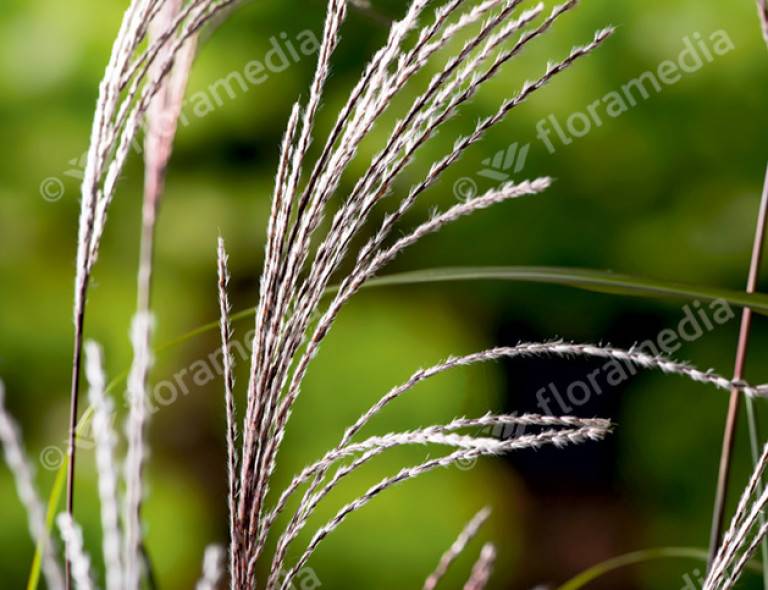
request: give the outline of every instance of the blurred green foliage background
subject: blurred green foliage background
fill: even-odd
[[[608,23],[619,27],[608,44],[538,93],[468,153],[416,208],[404,227],[455,201],[454,184],[468,177],[483,191],[495,182],[480,175],[486,160],[515,142],[531,145],[523,176],[550,174],[558,180],[546,194],[481,213],[425,240],[398,259],[387,272],[455,265],[551,265],[589,267],[722,287],[743,288],[768,145],[767,60],[752,1],[587,0],[518,58],[439,134],[400,179],[395,192],[401,196],[458,137],[545,67]],[[594,563],[637,548],[706,545],[727,396],[680,380],[644,374],[589,400],[577,413],[613,417],[619,424],[612,440],[575,449],[484,461],[470,471],[444,470],[391,491],[346,522],[318,551],[311,565],[325,588],[417,588],[470,516],[486,503],[495,513],[483,537],[498,542],[501,557],[493,588],[530,588],[536,583],[559,584]],[[54,474],[36,459],[45,448],[48,461],[64,448],[70,355],[72,283],[79,197],[76,173],[87,144],[97,88],[126,1],[1,0],[0,15],[0,320],[0,372],[7,385],[9,406],[21,424],[46,497]],[[345,312],[310,374],[287,439],[279,476],[282,482],[336,441],[345,426],[386,390],[447,355],[525,339],[562,338],[627,346],[679,325],[685,302],[635,300],[544,285],[478,283],[394,287],[363,292]],[[159,345],[215,318],[215,240],[220,231],[230,248],[235,309],[255,305],[277,148],[292,102],[305,95],[315,61],[305,54],[200,118],[192,114],[179,132],[158,229],[155,295]],[[189,390],[152,417],[147,519],[149,548],[163,590],[190,588],[197,577],[205,544],[226,540],[224,418],[221,382]],[[566,385],[595,368],[588,362],[521,361],[457,371],[418,388],[371,425],[372,433],[412,427],[488,410],[536,410],[536,391],[551,381]],[[129,365],[128,326],[133,311],[142,179],[141,157],[132,155],[110,216],[88,308],[87,335],[103,344],[111,376]],[[242,5],[203,41],[188,93],[203,92],[222,77],[311,31],[318,35],[325,11],[322,0],[253,0]],[[551,154],[536,137],[536,123],[552,114],[562,125],[569,116],[684,50],[684,38],[725,30],[735,49],[659,92]],[[345,28],[318,128],[322,137],[365,63],[387,35],[379,19],[353,11]],[[4,588],[23,588],[33,551],[9,472],[0,467],[0,576]],[[593,588],[683,588],[700,564],[693,561],[652,562],[607,578]],[[739,321],[733,320],[686,345],[675,355],[729,373]],[[80,454],[77,512],[94,559],[99,562],[98,512],[92,451]],[[368,484],[425,455],[425,449],[388,455],[353,479],[320,510],[317,525]],[[159,353],[153,379],[168,379],[217,348],[216,334],[209,331]],[[758,317],[749,366],[749,380],[764,382],[768,327]],[[383,139],[387,126],[379,126],[344,181],[348,189]],[[739,437],[733,486],[740,488],[748,469],[746,439]],[[383,19],[403,14],[404,1],[373,0],[374,10]],[[475,544],[446,587],[459,586],[480,546]],[[420,79],[397,104],[397,115],[426,78]],[[246,320],[235,327],[241,338],[252,326]]]

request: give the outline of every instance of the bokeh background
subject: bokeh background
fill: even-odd
[[[724,2],[692,0],[588,0],[534,44],[452,121],[401,178],[395,192],[402,195],[453,142],[546,65],[608,23],[619,27],[608,44],[534,96],[481,142],[421,201],[403,227],[410,227],[435,207],[455,203],[455,182],[470,179],[482,191],[496,182],[479,174],[494,155],[514,143],[532,144],[521,177],[548,174],[558,180],[547,194],[484,211],[424,240],[397,260],[386,272],[464,265],[552,265],[596,268],[712,286],[743,288],[768,147],[767,56],[751,0]],[[538,451],[434,473],[389,492],[347,521],[318,551],[310,566],[325,588],[417,588],[470,516],[485,504],[495,511],[482,537],[497,542],[501,555],[492,588],[525,589],[542,582],[554,587],[593,564],[630,551],[667,546],[706,547],[726,401],[725,394],[674,378],[643,374],[591,397],[575,414],[612,417],[619,427],[607,442],[554,452]],[[43,496],[50,491],[66,434],[79,159],[86,149],[97,86],[126,2],[119,0],[2,0],[0,13],[0,372],[8,388],[8,404],[21,423]],[[679,325],[686,302],[630,299],[549,285],[479,282],[390,287],[364,292],[346,309],[311,371],[287,439],[279,476],[283,481],[337,440],[343,428],[376,398],[418,369],[446,356],[500,344],[557,337],[627,346]],[[303,55],[200,118],[191,113],[179,132],[158,229],[155,295],[159,346],[215,319],[215,240],[220,231],[230,247],[235,309],[255,305],[277,146],[292,102],[306,93],[315,59]],[[152,417],[147,509],[148,545],[162,590],[193,588],[205,544],[226,539],[224,414],[220,379],[200,387],[186,377],[187,391]],[[536,410],[536,391],[552,382],[563,389],[602,365],[587,362],[526,360],[459,370],[422,386],[371,424],[371,433],[431,424],[463,413]],[[127,336],[134,300],[142,178],[141,157],[132,155],[114,203],[90,299],[86,335],[104,344],[110,376],[119,376],[131,362]],[[245,3],[203,41],[189,88],[190,96],[271,51],[321,29],[323,0],[255,0]],[[561,121],[665,60],[676,58],[696,32],[706,37],[725,30],[735,48],[602,125],[551,155],[536,138],[536,123],[552,114]],[[320,132],[327,128],[363,66],[386,36],[385,20],[403,14],[404,1],[372,0],[377,17],[354,11],[348,20],[321,116]],[[33,552],[9,473],[0,467],[0,579],[4,588],[24,588]],[[665,560],[622,570],[589,587],[630,589],[685,588],[703,564],[694,560]],[[728,374],[732,366],[739,320],[732,319],[682,347],[675,355]],[[210,330],[159,351],[153,380],[169,379],[217,349],[217,335]],[[80,452],[77,512],[96,563],[100,558],[93,452]],[[389,454],[346,484],[319,512],[318,525],[364,486],[425,455],[423,450]],[[764,382],[768,326],[757,318],[748,378]],[[746,440],[740,431],[733,485],[740,489],[749,468]],[[347,189],[384,137],[380,127],[344,182]],[[461,584],[481,544],[475,543],[446,586]],[[252,326],[246,319],[235,326],[241,338]]]

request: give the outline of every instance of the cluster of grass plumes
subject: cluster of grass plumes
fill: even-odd
[[[293,106],[279,154],[244,407],[237,413],[226,251],[221,238],[218,245],[218,287],[227,425],[229,537],[226,550],[215,545],[206,550],[199,589],[215,589],[225,577],[231,590],[287,590],[322,541],[351,515],[394,486],[434,470],[482,457],[551,445],[558,447],[603,439],[613,428],[607,420],[533,415],[484,415],[406,431],[358,437],[372,418],[424,380],[454,368],[506,358],[549,355],[598,357],[678,375],[727,390],[735,388],[749,395],[764,395],[767,390],[639,351],[556,341],[496,348],[450,359],[414,373],[406,382],[388,392],[343,433],[338,444],[300,472],[281,491],[272,489],[282,442],[309,367],[344,305],[396,256],[422,238],[463,217],[512,200],[543,193],[552,183],[549,177],[507,184],[453,205],[392,239],[404,216],[464,153],[515,108],[571,65],[601,46],[613,31],[609,28],[597,31],[591,40],[543,67],[539,77],[525,83],[447,151],[403,196],[395,197],[395,182],[421,149],[492,77],[578,4],[568,0],[546,13],[541,3],[525,8],[522,0],[446,0],[431,11],[428,0],[411,0],[404,17],[392,25],[384,46],[372,57],[339,113],[314,162],[307,161],[324,92],[348,10],[347,0],[329,0],[315,74],[305,103]],[[129,410],[125,428],[125,455],[117,457],[119,436],[112,423],[114,401],[106,394],[100,349],[94,344],[86,345],[86,374],[93,408],[106,590],[138,590],[147,574],[142,545],[143,468],[146,455],[147,387],[152,358],[151,275],[155,220],[186,81],[194,54],[196,32],[235,0],[133,0],[128,7],[99,93],[82,195],[75,289],[71,436],[67,511],[57,519],[66,558],[63,573],[57,549],[45,528],[44,514],[16,427],[0,402],[0,438],[29,517],[32,537],[44,546],[43,570],[50,589],[97,586],[80,528],[72,516],[74,489],[74,442],[87,290],[118,178],[142,122],[146,122],[146,175],[136,312],[131,332],[134,356],[127,387]],[[366,490],[315,531],[293,561],[288,554],[320,504],[346,476],[392,448],[429,444],[431,458],[405,467]],[[341,194],[341,180],[365,140],[409,82],[459,37],[468,39],[438,69],[391,128],[384,143],[347,194]],[[424,582],[425,590],[434,589],[489,515],[484,509],[469,523]],[[739,577],[731,546],[744,544],[741,533],[765,502],[764,493],[748,515],[744,499],[737,531],[726,538],[717,579]],[[486,543],[468,577],[465,589],[483,590],[491,575],[497,551]],[[504,440],[477,435],[480,429],[511,425],[534,430]],[[355,246],[375,207],[391,205],[367,241]],[[296,495],[298,504],[280,531],[276,522]],[[273,555],[264,555],[271,535],[276,543]]]
[[[341,111],[313,165],[306,162],[316,117],[348,7],[344,0],[330,1],[315,74],[306,103],[294,105],[281,149],[268,233],[241,435],[234,416],[231,359],[225,364],[230,476],[230,575],[234,588],[245,588],[254,583],[257,568],[276,517],[301,484],[308,484],[298,508],[278,537],[265,587],[286,589],[322,540],[349,515],[395,484],[463,459],[544,444],[574,443],[603,435],[608,425],[548,430],[527,440],[497,441],[453,433],[474,424],[470,421],[373,438],[356,445],[350,440],[383,404],[378,404],[343,436],[339,446],[294,479],[272,508],[268,507],[268,496],[286,426],[310,364],[344,304],[389,261],[424,236],[461,217],[505,201],[539,193],[551,184],[547,178],[503,186],[438,213],[410,232],[388,244],[391,231],[416,201],[468,148],[505,117],[507,113],[576,60],[598,47],[610,35],[610,30],[599,31],[588,45],[576,48],[560,62],[548,65],[539,79],[525,83],[517,94],[502,103],[495,114],[479,122],[473,133],[456,141],[451,149],[386,215],[371,239],[355,252],[351,246],[375,207],[392,193],[394,182],[424,144],[511,59],[577,3],[565,2],[536,24],[544,5],[519,11],[520,0],[483,2],[470,7],[462,0],[452,0],[437,8],[431,18],[426,16],[428,1],[414,0],[403,19],[392,26],[386,44],[370,61]],[[368,490],[316,531],[295,564],[287,563],[288,550],[319,503],[342,478],[388,448],[408,444],[438,444],[456,447],[453,453],[405,469]],[[389,137],[337,210],[330,213],[328,206],[359,146],[402,89],[433,57],[461,32],[475,28],[474,34],[431,80],[394,125]],[[230,348],[226,293],[226,255],[220,243],[219,257],[223,352],[228,357]],[[329,303],[322,298],[345,260],[352,260],[352,270],[338,279],[341,285]],[[318,236],[324,217],[331,213],[328,231]],[[349,456],[351,463],[335,468],[335,462]],[[506,417],[486,417],[492,422]]]

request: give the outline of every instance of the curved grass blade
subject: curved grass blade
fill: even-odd
[[[57,470],[53,485],[48,500],[46,514],[46,529],[48,538],[51,533],[65,487],[69,459],[65,458]],[[36,590],[39,584],[42,562],[42,554],[44,550],[46,539],[42,538],[36,543],[35,552],[27,581],[26,590]],[[86,433],[86,429],[93,414],[93,409],[90,405],[84,412],[78,423],[76,431],[76,442],[82,441]],[[108,385],[107,392],[117,385],[118,381],[114,380]]]
[[[47,506],[46,517],[46,529],[49,534],[53,527],[55,517],[57,513],[60,499],[63,492],[66,481],[66,476],[68,460],[65,460],[59,468],[57,472]],[[36,544],[36,549],[27,585],[27,590],[35,590],[38,585],[41,572],[42,558],[42,554],[45,548],[46,539],[42,538]]]
[[[508,267],[460,267],[429,269],[395,274],[373,279],[365,284],[365,288],[464,281],[505,281],[552,284],[577,288],[590,291],[627,296],[666,299],[696,299],[704,301],[723,300],[736,307],[749,307],[753,312],[768,316],[768,296],[727,289],[695,286],[681,283],[660,281],[603,271],[555,267],[512,266]],[[157,347],[156,354],[170,349],[206,332],[218,329],[219,324],[217,320],[198,327]],[[36,551],[28,583],[27,590],[35,590],[40,572],[40,546]],[[232,323],[255,315],[255,306],[240,311],[231,316]],[[60,499],[61,489],[54,484],[49,501],[49,511],[57,507]],[[111,390],[127,377],[127,369],[113,379],[106,391]],[[78,431],[87,425],[93,409],[88,408],[78,423]],[[327,289],[327,295],[335,292],[339,287],[334,286]]]
[[[371,280],[365,286],[376,287],[411,284],[465,281],[481,281],[498,280],[519,282],[556,284],[591,291],[618,295],[665,299],[698,299],[704,301],[722,300],[739,307],[749,307],[756,313],[768,316],[768,296],[760,294],[748,294],[742,291],[720,288],[704,287],[682,283],[649,279],[599,270],[554,267],[511,266],[513,267],[463,267],[422,270],[391,275]]]
[[[421,270],[394,274],[372,279],[364,284],[365,288],[463,281],[507,281],[531,283],[556,284],[601,293],[648,298],[671,299],[696,299],[704,301],[723,300],[734,306],[751,308],[753,312],[768,316],[768,295],[747,293],[743,291],[699,286],[673,282],[661,281],[605,271],[556,267],[511,266],[507,267],[452,267]],[[159,352],[184,342],[195,336],[218,328],[218,319],[194,329],[158,347]],[[230,316],[232,323],[251,316],[255,313],[255,307],[249,307]],[[332,294],[338,290],[338,286],[330,286],[325,294]]]
[[[586,587],[590,583],[610,573],[629,566],[637,565],[651,561],[670,559],[686,559],[700,561],[706,563],[709,554],[706,550],[692,547],[660,547],[636,551],[606,560],[584,571],[557,588],[557,590],[579,590]],[[762,572],[760,563],[751,560],[747,567],[752,571],[758,573]]]

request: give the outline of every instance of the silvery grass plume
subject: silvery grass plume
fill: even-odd
[[[447,362],[416,374],[408,383],[386,395],[345,432],[338,446],[294,477],[270,508],[266,505],[287,423],[309,366],[344,304],[379,270],[417,240],[462,217],[506,201],[543,192],[551,183],[545,178],[502,186],[440,212],[400,238],[387,243],[392,231],[417,200],[472,145],[519,104],[578,59],[595,50],[613,31],[599,30],[589,44],[575,48],[562,60],[548,65],[540,77],[503,102],[495,114],[480,121],[471,134],[456,141],[453,146],[404,197],[396,201],[368,242],[354,252],[352,245],[374,208],[392,194],[395,182],[420,149],[502,67],[576,5],[575,1],[564,2],[536,24],[544,8],[541,4],[520,12],[521,0],[488,0],[469,7],[461,0],[451,0],[436,8],[427,25],[421,25],[428,1],[413,0],[404,18],[393,24],[386,43],[365,68],[359,83],[353,88],[313,166],[306,163],[314,125],[348,5],[344,0],[330,0],[315,75],[305,104],[293,107],[280,153],[268,233],[241,438],[242,449],[236,448],[240,430],[235,420],[226,256],[223,241],[219,242],[218,257],[222,347],[225,360],[230,519],[230,587],[238,589],[256,587],[256,568],[278,515],[302,485],[308,487],[285,528],[279,533],[264,587],[285,590],[321,542],[349,516],[389,488],[437,468],[468,459],[550,444],[558,446],[602,438],[610,426],[605,422],[571,418],[488,416],[477,419],[458,419],[449,424],[370,438],[356,443],[352,439],[376,413],[419,381],[453,367],[510,356],[543,354],[597,356],[678,374],[727,389],[734,381],[640,352],[555,342],[492,350]],[[292,565],[287,553],[320,502],[350,473],[391,447],[416,444],[454,447],[449,454],[407,468],[375,485],[320,527]],[[400,91],[454,36],[475,24],[475,33],[435,75],[392,129],[388,139],[335,211],[328,206],[359,146]],[[515,423],[520,420],[542,428],[542,432],[505,441],[474,437],[455,432],[470,427]],[[485,548],[466,587],[483,588],[492,565],[494,550]],[[345,260],[352,263],[330,302],[323,304],[323,296]],[[327,231],[319,236],[317,231],[326,215],[331,216]],[[738,386],[754,396],[762,391],[739,382]]]
[[[756,387],[637,350],[557,342],[522,344],[452,358],[416,373],[406,382],[388,392],[344,432],[337,446],[300,472],[270,503],[270,488],[286,427],[307,371],[342,307],[364,284],[406,248],[445,225],[485,208],[545,191],[552,182],[547,178],[507,184],[452,206],[396,239],[389,239],[418,199],[474,144],[510,112],[565,69],[600,46],[613,29],[599,30],[590,42],[547,66],[536,80],[529,81],[453,145],[403,197],[390,200],[397,180],[419,151],[501,69],[578,4],[568,0],[544,16],[542,3],[523,10],[523,0],[447,0],[426,17],[429,0],[412,0],[403,19],[393,24],[384,46],[371,58],[340,112],[313,165],[306,162],[315,123],[347,10],[346,0],[329,0],[317,67],[305,104],[293,106],[281,148],[272,204],[242,428],[236,415],[227,261],[223,239],[218,248],[219,293],[227,423],[229,528],[230,540],[226,562],[231,589],[257,588],[256,571],[271,532],[278,538],[261,587],[285,590],[311,557],[318,545],[350,515],[398,484],[434,470],[481,457],[550,445],[560,447],[603,438],[611,429],[609,421],[574,417],[486,415],[413,430],[359,438],[358,434],[377,413],[425,379],[457,367],[519,356],[592,356],[678,375],[727,390],[735,387],[750,395],[765,395],[766,386]],[[126,426],[127,451],[121,461],[114,456],[119,436],[112,425],[113,403],[106,394],[101,354],[96,344],[86,346],[86,371],[92,404],[107,590],[138,590],[143,579],[141,510],[145,443],[147,375],[152,362],[150,305],[151,239],[174,133],[159,134],[161,118],[175,122],[194,50],[194,36],[205,23],[231,5],[235,0],[133,0],[126,12],[99,93],[83,189],[75,286],[75,342],[72,391],[72,437],[74,433],[86,294],[116,184],[142,120],[148,115],[145,205],[137,308],[131,333],[134,358],[128,382],[130,409]],[[405,468],[368,489],[317,530],[292,564],[288,562],[289,550],[319,505],[347,475],[390,449],[409,445],[445,447],[446,453]],[[468,32],[470,38],[441,66],[394,125],[383,146],[334,212],[329,205],[358,149],[405,86],[457,37]],[[41,507],[15,426],[0,402],[0,439],[29,516],[32,536],[38,542],[47,536]],[[97,586],[77,523],[72,519],[74,447],[71,443],[67,511],[57,519],[77,588]],[[464,587],[483,589],[491,572],[496,550],[486,545]],[[479,526],[482,512],[449,550],[426,583],[434,585]],[[466,434],[468,430],[500,425],[523,425],[537,432],[501,440]],[[198,588],[214,588],[222,572],[221,551],[209,548]],[[43,565],[49,588],[60,588],[69,583],[69,568],[64,583],[51,542],[46,542]],[[375,207],[389,200],[394,202],[366,243],[358,249],[352,247]],[[290,499],[303,489],[296,509],[281,532],[274,525]],[[340,282],[330,301],[323,299],[333,279]],[[352,269],[341,278],[336,275],[345,261]],[[330,216],[325,234],[317,231]]]
[[[72,514],[74,498],[75,449],[85,311],[90,278],[97,258],[109,208],[115,194],[117,183],[139,129],[148,111],[152,110],[148,143],[151,158],[148,178],[157,178],[156,172],[164,167],[164,155],[169,152],[169,142],[154,143],[157,114],[162,109],[172,109],[183,87],[184,69],[188,69],[191,41],[199,29],[235,0],[188,0],[182,4],[173,0],[132,0],[125,13],[103,78],[100,83],[82,187],[74,291],[74,333],[69,434],[67,492],[67,511]],[[139,308],[148,309],[149,278],[151,274],[151,244],[143,239],[140,282],[147,287],[139,289]],[[144,214],[156,210],[157,199],[148,198]],[[158,194],[160,184],[153,180],[156,189],[153,193]],[[164,94],[159,100],[153,100],[160,91]],[[66,582],[69,586],[69,569],[67,565]],[[171,82],[166,86],[165,81],[170,74]]]
[[[396,202],[367,243],[355,253],[351,246],[375,208],[391,194],[396,180],[418,152],[500,69],[576,5],[576,0],[566,1],[536,23],[544,9],[542,4],[520,11],[521,0],[487,0],[473,5],[463,0],[449,0],[436,8],[431,18],[426,18],[428,0],[412,0],[403,18],[392,25],[385,45],[371,59],[340,112],[313,166],[306,162],[318,112],[347,11],[347,0],[329,0],[316,71],[304,106],[297,103],[292,110],[281,149],[270,218],[242,430],[242,450],[232,448],[237,432],[232,411],[231,366],[225,377],[227,395],[229,464],[240,470],[236,482],[230,482],[230,503],[234,503],[230,563],[232,587],[245,589],[255,584],[255,571],[279,507],[271,511],[265,506],[285,429],[308,368],[343,305],[388,262],[423,237],[464,216],[502,202],[542,192],[551,184],[547,177],[503,186],[439,212],[402,238],[386,243],[394,228],[422,194],[470,147],[514,108],[574,62],[594,50],[610,36],[612,29],[600,30],[587,45],[574,48],[563,60],[549,64],[537,80],[524,83],[518,93],[502,102],[495,114],[480,121],[472,133],[457,140],[447,154],[430,168],[424,179]],[[265,586],[286,589],[319,543],[351,513],[394,484],[466,457],[508,451],[500,441],[472,441],[432,431],[393,435],[385,442],[377,441],[350,465],[340,468],[323,484],[333,463],[319,462],[297,511],[279,537]],[[390,445],[424,443],[430,435],[435,444],[460,444],[455,453],[408,469],[372,488],[317,531],[296,564],[286,564],[287,551],[317,505],[340,478]],[[333,196],[339,192],[342,177],[361,144],[406,84],[461,32],[475,32],[437,72],[392,129],[388,139],[332,216],[326,233],[317,235]],[[334,298],[326,306],[322,299],[343,261],[352,260],[352,270],[342,278]],[[564,435],[547,432],[529,444],[562,443]],[[219,245],[220,286],[226,283],[226,253]],[[228,318],[222,313],[222,348],[228,356]],[[573,443],[597,434],[575,430]],[[225,290],[220,289],[222,311],[228,309]],[[341,449],[350,443],[351,433],[342,440]]]
[[[768,462],[768,445],[766,445],[753,473],[740,499],[728,530],[723,537],[721,544],[706,578],[703,590],[729,590],[735,587],[748,562],[768,533],[768,526],[762,517],[768,503],[768,489],[763,489],[762,481]]]

